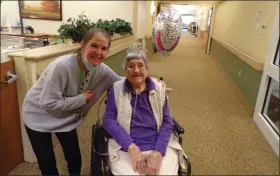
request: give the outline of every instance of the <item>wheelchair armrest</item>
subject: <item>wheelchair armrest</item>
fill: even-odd
[[[174,126],[174,130],[179,134],[184,134],[184,128],[180,126],[178,122],[177,121],[173,119]]]
[[[103,127],[102,125],[102,127],[103,133],[106,138],[112,138],[112,137]]]

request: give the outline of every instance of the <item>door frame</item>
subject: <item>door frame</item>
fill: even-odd
[[[278,18],[279,14],[279,10],[277,7],[276,13],[269,44],[268,51],[264,68],[260,86],[258,94],[257,99],[256,105],[254,111],[253,119],[271,146],[278,157],[279,157],[279,135],[273,128],[270,124],[270,123],[262,113],[263,113],[263,108],[266,102],[268,95],[269,86],[270,82],[270,77],[279,83],[279,66],[274,65],[274,60],[280,55],[276,53],[279,52],[279,44],[278,46],[279,38],[279,20]]]
[[[213,28],[215,15],[216,10],[216,6],[214,5],[212,5],[211,17],[210,22],[210,27],[208,32],[208,36],[206,48],[206,54],[209,54],[210,50],[211,43],[212,37]]]

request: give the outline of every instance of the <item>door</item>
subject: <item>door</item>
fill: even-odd
[[[279,78],[279,20],[277,15],[274,28],[272,32],[272,36],[269,47],[268,57],[264,68],[261,82],[257,100],[254,113],[254,120],[265,137],[279,158],[279,131],[280,111]]]
[[[1,65],[1,101],[0,134],[1,141],[0,154],[0,176],[5,176],[14,169],[21,163],[23,162],[23,150],[21,136],[20,118],[19,111],[18,102],[16,81],[14,81],[18,78],[14,75],[14,63],[12,59],[5,60],[4,62],[2,58]]]

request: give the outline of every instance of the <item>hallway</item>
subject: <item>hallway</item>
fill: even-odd
[[[163,76],[165,81],[169,87],[173,89],[169,96],[169,105],[172,116],[179,121],[181,125],[185,128],[185,133],[183,137],[183,147],[190,159],[192,164],[192,175],[274,175],[279,174],[279,160],[262,134],[255,124],[251,116],[248,114],[217,64],[211,56],[205,54],[205,47],[198,38],[187,33],[183,33],[182,37],[176,49],[167,57],[160,56],[157,54],[150,58],[150,75],[157,77]],[[83,163],[82,170],[82,175],[88,175],[90,171],[91,126],[96,120],[97,103],[91,110],[86,120],[78,130]],[[11,175],[31,175],[40,174],[37,164],[24,163],[11,173]],[[58,168],[61,174],[68,174],[67,167],[60,145],[57,144],[54,149],[56,154]]]
[[[168,86],[174,90],[170,93],[169,105],[173,116],[184,126],[185,130],[183,141],[183,146],[192,163],[192,175],[253,175],[271,175],[279,174],[279,162],[277,157],[264,137],[255,124],[252,118],[247,112],[233,89],[227,81],[217,62],[209,55],[205,55],[205,47],[198,38],[187,33],[184,33],[179,44],[170,57],[164,58],[164,67],[160,63],[160,59],[158,56],[153,58],[150,65],[152,75],[161,76],[155,73],[160,73],[164,69],[164,79]]]

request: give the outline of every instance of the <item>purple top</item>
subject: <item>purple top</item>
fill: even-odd
[[[139,147],[141,151],[156,150],[160,152],[165,156],[166,149],[173,127],[173,121],[170,115],[167,98],[166,97],[163,109],[163,119],[162,124],[158,132],[155,118],[153,114],[151,106],[149,100],[149,90],[155,89],[155,84],[151,78],[147,77],[146,82],[146,89],[139,95],[137,95],[137,102],[136,107],[134,112],[134,107],[136,99],[136,95],[134,90],[133,90],[130,82],[126,78],[124,89],[125,92],[131,92],[131,98],[132,114],[130,135],[128,135],[124,129],[118,124],[117,119],[117,109],[116,107],[113,87],[108,91],[107,100],[107,105],[103,120],[103,126],[106,131],[111,135],[122,148],[122,150],[127,151],[129,145],[133,142]]]

